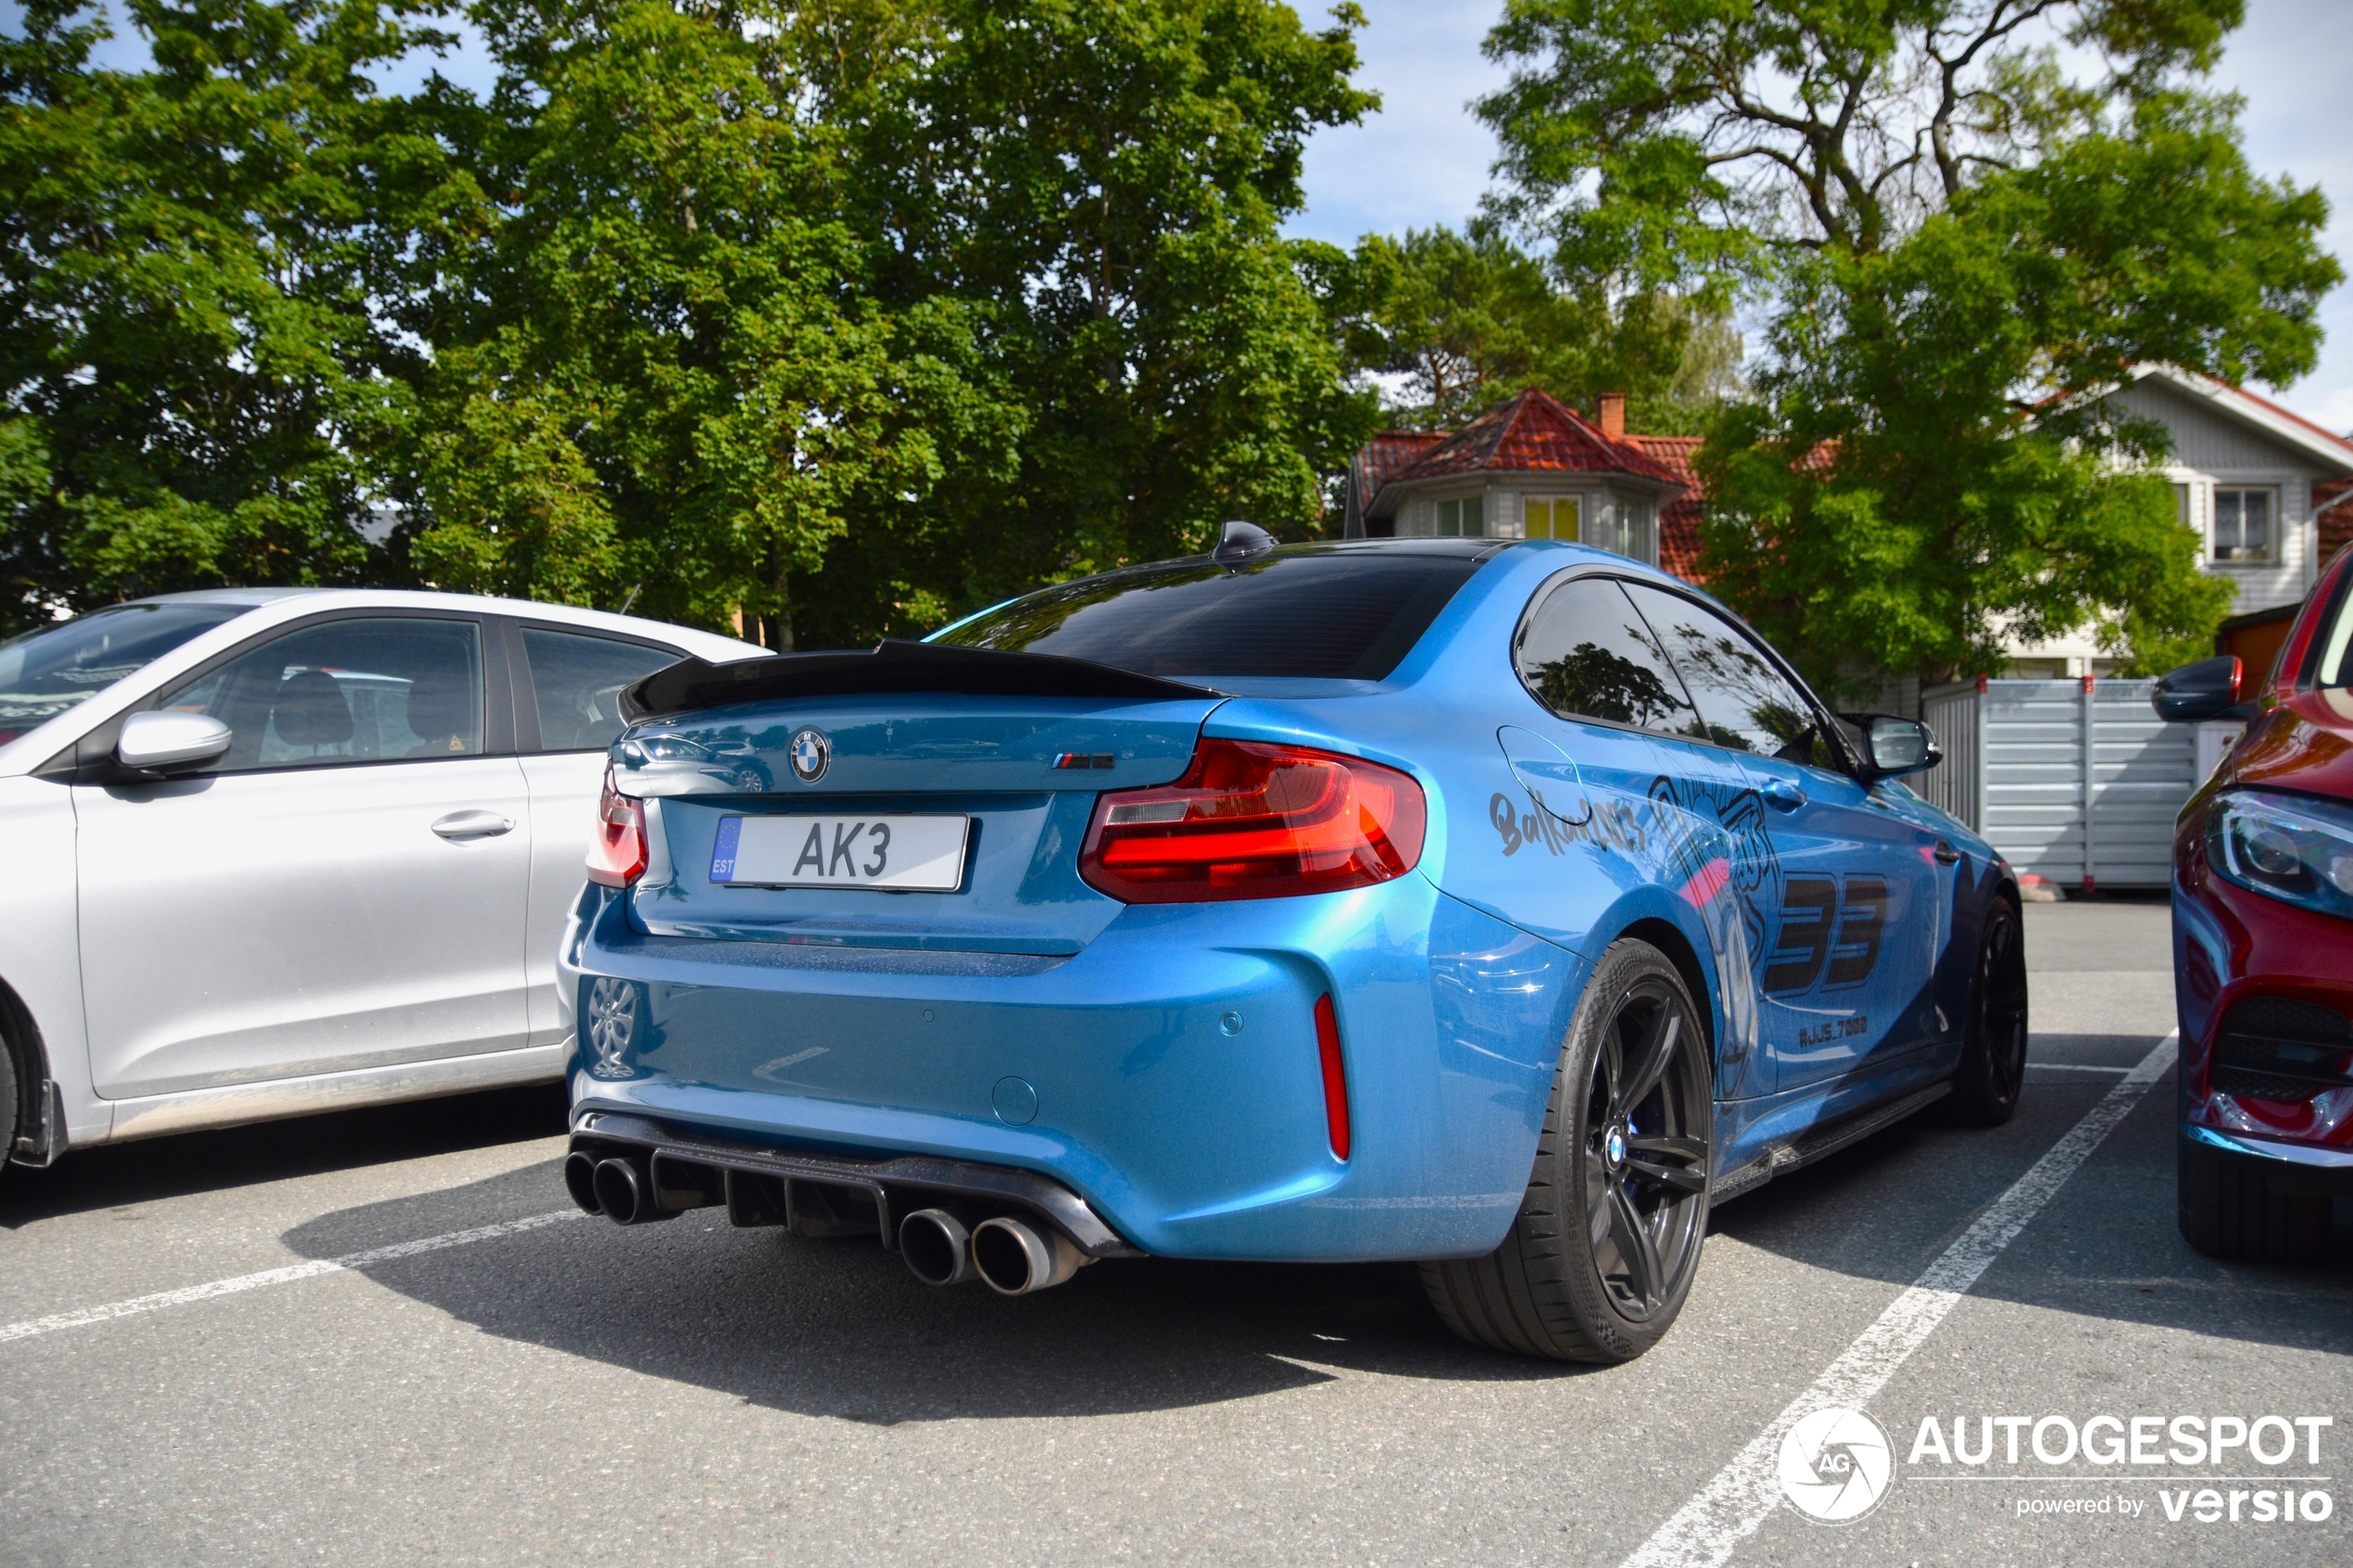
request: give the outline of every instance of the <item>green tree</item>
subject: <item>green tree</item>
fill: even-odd
[[[951,472],[985,477],[1007,465],[1021,415],[998,395],[963,301],[940,294],[893,304],[875,297],[876,238],[858,224],[861,207],[836,130],[812,110],[810,81],[792,29],[742,8],[625,1],[580,10],[482,5],[473,11],[502,69],[487,106],[446,96],[442,120],[468,158],[437,179],[435,241],[412,257],[409,322],[440,350],[418,371],[401,470],[410,560],[422,578],[449,586],[634,608],[682,621],[724,626],[736,614],[768,646],[789,649],[831,596],[794,592],[846,540],[862,555],[887,555]]]
[[[2105,396],[2136,362],[2171,362],[2231,380],[2292,381],[2314,363],[2317,301],[2342,275],[2315,242],[2326,214],[2319,194],[2251,174],[2235,133],[2236,101],[2198,87],[2241,11],[2236,0],[1932,0],[1892,9],[1852,0],[1725,8],[1702,0],[1512,0],[1487,49],[1516,66],[1509,85],[1479,107],[1504,141],[1508,214],[1551,233],[1564,267],[1610,286],[1749,293],[1770,309],[1769,357],[1755,402],[1727,413],[1701,458],[1712,489],[1705,565],[1713,583],[1827,679],[1888,670],[1934,679],[1999,667],[2003,642],[2096,627],[2109,646],[2155,654],[2211,626],[2228,591],[2196,572],[2197,542],[2145,470],[2163,433],[2124,417]],[[2051,40],[2078,44],[2098,71],[2070,76]]]
[[[1324,525],[1320,475],[1339,469],[1373,421],[1371,400],[1346,393],[1320,286],[1345,259],[1330,247],[1283,240],[1278,224],[1302,207],[1301,150],[1314,128],[1356,121],[1375,102],[1351,84],[1359,12],[1345,4],[1315,32],[1280,0],[930,0],[804,17],[834,65],[823,81],[830,115],[853,139],[863,188],[894,255],[879,271],[886,299],[962,299],[978,312],[987,358],[1026,420],[1017,464],[1009,473],[962,473],[940,495],[932,553],[918,564],[940,599],[976,608],[1048,579],[1206,546],[1221,519],[1240,515],[1294,537]]]
[[[96,69],[89,54],[106,31],[69,0],[31,0],[18,37],[0,38],[0,382],[9,389],[0,433],[0,503],[8,512],[0,626],[10,630],[122,596],[212,584],[354,582],[389,568],[361,534],[378,494],[364,453],[388,417],[384,369],[396,352],[369,302],[374,169],[403,134],[362,73],[434,38],[397,7],[308,0],[131,0],[129,14],[154,51],[152,71]]]
[[[1740,343],[1723,310],[1656,291],[1611,301],[1600,289],[1573,295],[1558,286],[1547,264],[1513,243],[1496,220],[1480,217],[1458,232],[1444,228],[1411,231],[1401,240],[1368,235],[1358,246],[1340,302],[1351,368],[1403,375],[1404,395],[1392,408],[1396,417],[1434,427],[1456,426],[1488,407],[1528,387],[1540,387],[1573,406],[1589,408],[1604,390],[1628,394],[1632,421],[1646,431],[1680,433],[1739,388]]]

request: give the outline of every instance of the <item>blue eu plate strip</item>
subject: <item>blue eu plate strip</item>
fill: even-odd
[[[730,881],[733,877],[742,821],[740,816],[723,817],[718,826],[710,877],[717,884]]]

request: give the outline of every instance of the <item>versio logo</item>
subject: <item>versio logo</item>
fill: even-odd
[[[1827,1524],[1844,1524],[1869,1514],[1885,1496],[1893,1472],[1892,1448],[1884,1432],[1873,1419],[1861,1411],[1833,1408],[1815,1411],[1800,1419],[1783,1436],[1779,1454],[1779,1481],[1783,1495],[1809,1519]]]

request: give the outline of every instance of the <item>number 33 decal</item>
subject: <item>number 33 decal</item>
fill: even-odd
[[[1888,888],[1883,877],[1862,875],[1845,877],[1843,901],[1839,878],[1801,874],[1787,878],[1778,946],[1762,977],[1766,992],[1781,996],[1806,991],[1820,981],[1826,990],[1856,985],[1869,977],[1879,955],[1887,915]]]

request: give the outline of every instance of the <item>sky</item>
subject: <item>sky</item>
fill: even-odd
[[[1369,21],[1359,36],[1360,84],[1380,93],[1384,107],[1363,125],[1318,132],[1304,157],[1308,210],[1288,227],[1295,234],[1348,245],[1364,234],[1459,222],[1477,210],[1496,150],[1492,136],[1467,112],[1468,101],[1502,83],[1505,73],[1480,56],[1479,43],[1501,11],[1499,0],[1358,0]],[[2243,123],[2250,163],[2258,172],[2322,187],[2333,210],[2322,244],[2353,271],[2353,122],[2346,114],[2347,73],[2353,69],[2353,5],[2344,0],[2248,0],[2246,23],[2233,37],[2214,80],[2247,99]],[[2322,303],[2322,320],[2326,336],[2318,370],[2289,387],[2260,389],[2298,413],[2341,433],[2353,430],[2353,284],[2342,285]],[[1311,0],[1302,12],[1316,21]]]

